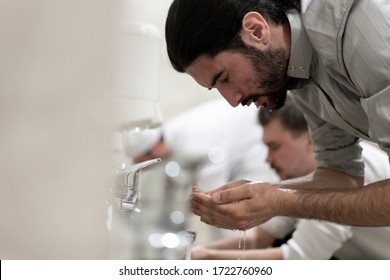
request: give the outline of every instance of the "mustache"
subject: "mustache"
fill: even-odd
[[[273,94],[271,93],[265,93],[261,94],[259,93],[257,94],[252,94],[246,97],[239,101],[239,103],[243,106],[248,105],[252,102],[253,102],[259,98],[260,97],[265,96],[269,96]]]

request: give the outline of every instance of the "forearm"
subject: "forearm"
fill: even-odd
[[[339,190],[288,190],[281,188],[276,189],[273,196],[274,214],[302,218],[327,220],[343,224],[361,226],[386,226],[390,225],[390,179],[370,184],[363,188],[359,188]]]
[[[350,176],[344,173],[333,170],[327,169],[317,169],[316,171],[306,176],[295,179],[286,180],[276,184],[280,187],[291,189],[303,190],[305,189],[309,190],[318,189],[343,189],[354,188],[363,186],[364,178],[360,177],[356,177]]]
[[[260,228],[256,227],[245,232],[241,232],[220,240],[217,240],[204,245],[197,245],[192,250],[192,259],[277,259],[281,258],[281,251],[257,250],[260,248],[265,248],[269,246],[274,242],[275,238]]]
[[[238,235],[234,234],[231,234],[233,235],[224,238],[209,242],[205,244],[203,244],[204,247],[210,249],[222,250],[225,249],[237,249],[238,247],[239,240]],[[252,241],[248,241],[248,243],[252,244]]]
[[[205,244],[203,244],[203,246],[209,249],[216,249],[220,250],[222,249],[226,250],[231,249],[238,249],[240,243],[245,239],[246,248],[251,249],[253,249],[258,248],[256,243],[259,243],[262,238],[257,236],[257,228],[253,228],[245,231],[238,231],[227,237],[217,240],[212,241]]]
[[[240,250],[222,250],[208,249],[205,253],[203,259],[214,260],[239,260],[237,259],[244,260],[282,260],[282,253],[280,248],[270,248],[268,249],[262,249]]]
[[[261,224],[276,216],[284,216],[297,218],[320,219],[350,225],[373,226],[390,226],[390,179],[368,185],[363,188],[363,178],[349,176],[340,172],[322,169],[318,171],[309,179],[284,182],[278,185],[258,182],[234,181],[215,190],[210,195],[194,192],[192,198],[192,212],[200,216],[202,221],[208,224],[223,228],[245,230]]]

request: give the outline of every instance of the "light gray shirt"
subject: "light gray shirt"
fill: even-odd
[[[338,170],[354,176],[363,176],[364,170],[363,163],[361,159],[361,149],[357,143],[359,138],[367,139],[376,142],[390,156],[390,13],[390,2],[385,0],[370,1],[366,0],[359,1],[349,0],[326,0],[322,1],[302,0],[301,13],[295,12],[288,13],[289,20],[292,30],[292,42],[290,62],[288,72],[289,76],[300,78],[300,82],[297,88],[293,90],[294,99],[306,116],[312,135],[314,147],[317,157],[318,166]]]

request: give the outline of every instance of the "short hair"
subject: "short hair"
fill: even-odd
[[[168,56],[174,69],[179,72],[185,72],[185,70],[195,59],[201,55],[206,55],[213,57],[223,50],[238,50],[246,46],[239,36],[242,24],[242,19],[248,12],[255,11],[259,12],[269,23],[279,25],[287,21],[286,11],[293,8],[300,9],[300,0],[174,0],[169,9],[165,25],[165,34]]]
[[[275,120],[279,120],[283,126],[285,128],[290,131],[293,135],[297,136],[301,135],[306,132],[308,132],[308,125],[304,115],[300,110],[292,99],[288,96],[284,105],[280,109],[271,111],[264,107],[260,108],[258,114],[258,121],[263,127],[270,123],[271,121]]]

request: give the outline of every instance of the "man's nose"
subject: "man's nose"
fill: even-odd
[[[220,85],[219,84],[216,88],[224,99],[233,107],[237,107],[240,103],[239,102],[241,98],[241,94],[238,92],[226,86]]]
[[[270,164],[272,164],[272,162],[273,162],[271,153],[268,152],[267,156],[266,157],[266,162]]]

